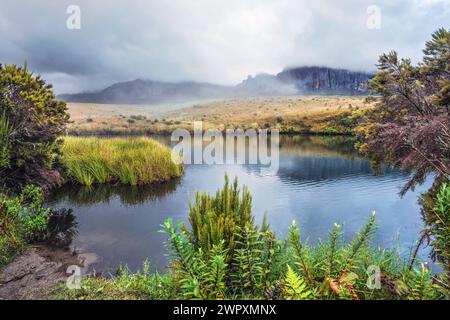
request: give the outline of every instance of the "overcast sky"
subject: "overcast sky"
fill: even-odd
[[[10,64],[28,62],[29,68],[54,84],[57,93],[99,89],[112,83],[140,78],[169,81],[192,80],[234,85],[252,73],[276,73],[288,66],[321,65],[373,72],[379,54],[395,49],[402,55],[418,61],[425,42],[438,27],[450,27],[450,0],[276,0],[88,0],[0,0],[0,63]],[[73,3],[81,8],[81,30],[71,30],[66,27],[67,7]],[[367,27],[369,5],[377,5],[381,11],[381,29],[371,29]]]

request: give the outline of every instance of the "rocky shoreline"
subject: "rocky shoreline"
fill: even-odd
[[[66,273],[69,266],[78,266],[82,272],[89,266],[88,256],[84,255],[79,255],[74,251],[42,245],[36,245],[28,248],[25,252],[18,256],[0,272],[0,300],[14,300],[21,299],[36,300],[51,299],[56,298],[55,295],[58,286],[66,282],[70,274]]]

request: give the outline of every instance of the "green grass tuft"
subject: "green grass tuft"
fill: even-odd
[[[64,142],[62,160],[66,176],[70,181],[88,186],[112,182],[116,182],[128,185],[139,185],[167,181],[173,178],[180,177],[183,171],[182,165],[177,165],[172,161],[171,152],[169,148],[150,138],[143,137],[137,138],[104,138],[85,137],[81,138],[75,137],[65,137]]]

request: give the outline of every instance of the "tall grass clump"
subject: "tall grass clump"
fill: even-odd
[[[436,278],[423,264],[417,263],[410,270],[408,261],[401,256],[397,249],[382,249],[374,245],[372,240],[375,230],[375,212],[351,241],[345,243],[341,226],[336,223],[326,239],[313,246],[302,239],[299,229],[294,221],[285,239],[278,239],[265,221],[261,226],[255,225],[251,207],[251,198],[246,188],[240,190],[236,179],[231,185],[226,177],[225,186],[214,195],[198,193],[188,212],[190,228],[167,219],[162,226],[162,232],[168,236],[166,243],[169,254],[169,269],[163,274],[148,273],[148,266],[144,265],[144,271],[133,275],[122,269],[117,279],[99,279],[91,276],[82,281],[80,290],[69,291],[64,288],[62,298],[75,299],[108,299],[112,298],[151,299],[285,299],[293,300],[328,299],[387,299],[391,300],[410,299],[439,299],[446,296]]]
[[[95,184],[101,184],[110,182],[131,185],[147,184],[157,182],[163,182],[182,175],[183,167],[174,163],[172,160],[170,149],[150,138],[143,137],[139,138],[113,138],[77,137],[65,137],[62,149],[62,163],[65,170],[66,177],[73,182],[88,186]]]
[[[7,168],[9,167],[10,163],[10,137],[12,133],[12,127],[11,127],[7,118],[5,114],[0,114],[0,173],[2,173],[2,169]]]

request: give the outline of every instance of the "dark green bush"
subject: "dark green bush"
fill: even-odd
[[[12,257],[22,249],[28,243],[41,240],[44,238],[47,227],[47,222],[50,215],[50,210],[43,208],[43,196],[42,189],[36,187],[26,186],[20,195],[14,198],[0,197],[0,267],[10,261]]]
[[[15,65],[5,66],[0,65],[0,185],[7,186],[19,192],[21,186],[29,184],[35,184],[47,189],[62,182],[62,177],[57,169],[56,164],[61,143],[59,138],[64,132],[69,116],[66,111],[66,106],[64,102],[55,100],[51,85],[47,84],[39,76],[35,76],[24,67],[19,67]]]

